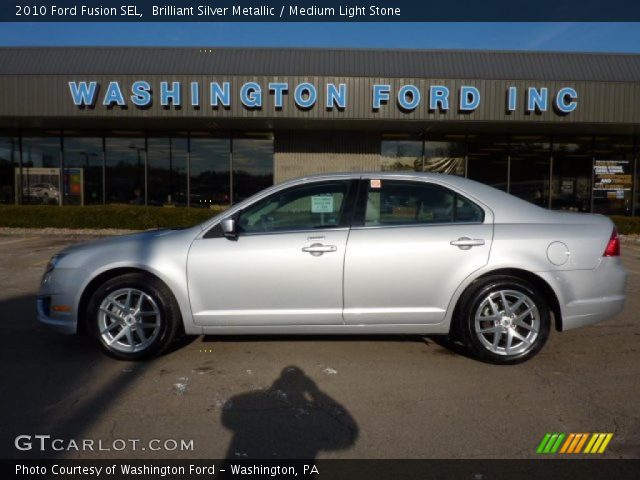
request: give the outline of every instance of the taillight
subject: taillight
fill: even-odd
[[[618,236],[616,228],[614,227],[610,238],[603,255],[605,257],[611,257],[620,256],[620,240]]]

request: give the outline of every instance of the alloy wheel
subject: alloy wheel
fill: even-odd
[[[540,313],[536,304],[529,296],[520,291],[514,290],[498,290],[490,293],[480,302],[475,313],[474,320],[475,333],[483,346],[492,353],[503,356],[511,356],[520,355],[532,349],[539,334],[541,325]]]
[[[108,348],[116,351],[133,353],[143,351],[153,343],[159,335],[162,319],[159,307],[154,299],[148,294],[141,290],[134,288],[123,288],[110,293],[104,298],[100,305],[98,315],[98,328],[101,339]]]

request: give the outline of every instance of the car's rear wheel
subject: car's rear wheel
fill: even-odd
[[[550,309],[543,295],[530,283],[520,278],[508,276],[494,276],[484,278],[476,282],[463,294],[459,319],[461,336],[463,341],[477,358],[499,364],[511,364],[523,362],[535,356],[547,341],[550,329]]]
[[[151,276],[139,273],[130,273],[110,279],[98,288],[89,301],[87,314],[90,330],[102,348],[111,355],[123,359],[133,360],[151,357],[162,353],[172,342],[177,332],[180,320],[180,313],[174,298],[169,289],[159,280]]]

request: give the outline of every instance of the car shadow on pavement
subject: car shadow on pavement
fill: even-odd
[[[347,449],[354,444],[358,436],[358,427],[356,421],[343,406],[320,389],[316,383],[299,368],[295,366],[290,366],[283,369],[280,375],[268,389],[251,391],[231,397],[223,406],[221,421],[224,427],[234,432],[226,456],[228,462],[244,459],[315,459],[319,452]]]
[[[317,341],[340,342],[424,342],[423,337],[416,335],[352,335],[315,335],[293,334],[288,335],[282,334],[271,334],[267,335],[206,335],[202,337],[202,342],[226,342],[230,343],[241,342],[257,342],[280,341],[311,342]]]
[[[266,335],[262,336],[256,335],[206,335],[201,338],[203,343],[216,342],[237,343],[280,341],[311,342],[374,342],[421,343],[429,347],[436,345],[441,348],[434,352],[443,355],[459,356],[476,361],[467,349],[459,342],[445,335],[427,335],[427,336],[399,334],[400,335]]]
[[[75,335],[71,336],[61,335],[40,324],[36,318],[36,295],[25,295],[0,299],[0,333],[4,342],[0,355],[0,384],[3,390],[1,403],[0,430],[2,434],[0,445],[0,458],[53,458],[64,456],[65,452],[55,451],[50,448],[42,451],[34,435],[49,435],[53,438],[72,439],[81,437],[108,409],[117,408],[119,397],[148,369],[152,362],[137,363],[113,360],[102,353],[95,343],[86,336]],[[31,435],[32,450],[18,450],[14,441],[18,435]]]
[[[447,336],[441,335],[434,335],[423,337],[423,341],[428,345],[430,341],[442,348],[437,353],[464,357],[474,361],[478,361],[462,343]]]

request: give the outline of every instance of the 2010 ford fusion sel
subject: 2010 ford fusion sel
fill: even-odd
[[[451,175],[377,172],[310,176],[273,186],[203,223],[188,229],[150,231],[72,246],[54,256],[46,268],[37,302],[39,320],[65,333],[90,332],[107,352],[119,358],[134,359],[160,354],[180,334],[394,334],[449,335],[466,346],[478,359],[498,363],[516,363],[533,357],[544,345],[552,328],[562,331],[599,322],[620,313],[624,305],[626,273],[621,264],[619,240],[614,225],[608,217],[546,210],[483,184]]]

